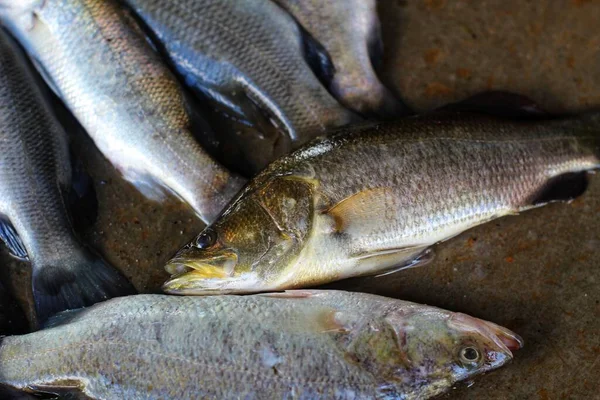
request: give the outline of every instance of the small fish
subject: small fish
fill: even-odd
[[[22,52],[7,34],[0,29],[0,236],[14,256],[31,261],[33,271],[33,293],[38,321],[42,321],[56,312],[93,304],[111,297],[133,293],[133,289],[124,277],[87,248],[76,238],[70,223],[64,196],[71,189],[71,170],[66,136],[49,107],[43,92],[38,88],[39,80],[30,69]]]
[[[307,57],[322,66],[322,75],[332,75],[326,56],[315,41],[303,34],[297,23],[280,7],[268,0],[125,0],[155,36],[186,83],[210,101],[214,107],[236,120],[242,121],[257,128],[254,135],[238,135],[220,142],[229,146],[231,141],[237,142],[242,148],[240,152],[254,171],[260,170],[269,162],[328,130],[358,119],[355,115],[340,105],[321,83],[307,61]]]
[[[329,88],[345,106],[364,115],[375,115],[386,117],[407,113],[407,109],[383,84],[377,76],[373,63],[381,63],[383,49],[380,23],[377,13],[376,0],[273,0],[291,14],[324,48],[331,59],[334,72]]]
[[[502,119],[496,116],[463,112],[440,111],[436,113],[391,122],[368,124],[343,129],[330,137],[315,142],[273,163],[253,180],[228,207],[218,220],[175,256],[165,268],[174,275],[164,286],[165,292],[179,294],[246,293],[304,287],[356,276],[377,274],[424,264],[432,258],[431,246],[498,217],[514,214],[552,201],[572,199],[583,193],[587,184],[587,171],[600,168],[600,112],[571,118],[541,120],[537,114],[529,118]]]
[[[128,180],[147,196],[159,200],[168,190],[188,203],[203,221],[209,222],[213,220],[244,183],[242,179],[233,175],[209,156],[195,140],[192,134],[193,123],[180,85],[130,16],[112,0],[26,0],[18,2],[11,0],[0,0],[0,20],[24,46],[48,83],[67,106],[92,138],[99,149]]]
[[[523,339],[504,327],[466,315],[418,304],[362,293],[311,290],[248,296],[181,297],[158,295],[141,295],[115,299],[86,309],[58,314],[45,330],[28,335],[3,338],[0,344],[0,383],[19,389],[49,393],[70,388],[95,399],[196,399],[287,398],[310,399],[369,399],[378,398],[425,399],[444,393],[456,383],[503,366],[513,358],[512,352],[522,347]]]

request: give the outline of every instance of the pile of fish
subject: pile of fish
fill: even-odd
[[[423,399],[437,396],[459,383],[507,364],[523,343],[518,335],[491,322],[429,306],[367,294],[306,288],[350,277],[385,274],[432,262],[434,245],[478,225],[551,202],[571,200],[585,192],[589,171],[600,168],[600,112],[560,118],[547,115],[526,98],[506,93],[489,93],[421,115],[407,116],[408,108],[376,78],[382,50],[375,0],[0,0],[0,237],[13,256],[31,262],[37,331],[20,336],[23,317],[13,306],[1,309],[0,327],[7,336],[0,340],[0,385],[14,396],[83,396],[96,399],[288,398],[372,398]],[[137,295],[126,278],[77,236],[74,207],[83,190],[77,158],[69,152],[70,129],[82,129],[121,175],[148,198],[160,202],[169,192],[190,206],[207,227],[164,266],[172,276],[163,286],[165,294],[202,296]],[[8,293],[0,285],[0,301],[8,305]]]

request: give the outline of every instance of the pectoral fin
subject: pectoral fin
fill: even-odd
[[[378,188],[364,190],[344,199],[324,212],[332,216],[335,222],[335,230],[339,233],[348,234],[354,236],[360,236],[372,233],[379,228],[382,218],[385,218],[386,212],[394,209],[394,194],[391,188],[386,187]]]

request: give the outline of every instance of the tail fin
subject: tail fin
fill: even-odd
[[[110,298],[134,294],[135,290],[125,277],[101,259],[84,249],[79,255],[71,254],[72,258],[66,259],[64,263],[54,263],[60,265],[34,265],[32,281],[33,294],[38,322],[40,326],[51,316],[61,311],[89,306]]]

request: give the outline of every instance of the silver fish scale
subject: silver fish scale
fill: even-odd
[[[391,123],[348,129],[327,139],[322,143],[297,152],[287,159],[274,164],[265,174],[284,174],[288,171],[313,171],[319,188],[332,205],[361,192],[381,188],[386,190],[385,194],[376,196],[383,204],[381,218],[374,218],[371,231],[356,239],[357,250],[382,248],[391,243],[410,246],[427,242],[430,237],[453,230],[456,226],[476,225],[492,218],[516,212],[531,207],[530,203],[550,178],[566,173],[595,169],[600,165],[599,135],[595,131],[597,122],[588,118],[541,122],[513,122],[462,114],[457,117],[435,118],[428,117],[410,118]]]
[[[373,46],[381,47],[381,35],[375,0],[273,0],[293,15],[295,19],[323,45],[330,57],[335,71],[331,85],[332,93],[346,106],[361,113],[389,116],[399,115],[403,110],[401,105],[379,79],[371,63],[371,56],[379,57],[379,54],[370,54]]]
[[[0,142],[3,146],[0,150],[0,214],[4,214],[14,225],[21,236],[29,256],[34,262],[42,260],[51,261],[62,257],[78,246],[73,236],[62,196],[69,188],[71,174],[66,138],[62,129],[52,115],[25,62],[20,50],[0,31]]]
[[[57,92],[83,126],[106,157],[133,183],[142,191],[153,198],[161,198],[165,187],[189,203],[204,221],[212,220],[242,184],[242,180],[232,175],[216,162],[195,142],[190,130],[190,120],[186,112],[182,91],[177,81],[151,47],[135,23],[112,1],[80,0],[55,0],[43,2],[31,1],[12,14],[10,8],[1,16],[4,22],[39,63]]]
[[[369,318],[388,309],[389,302],[368,294],[340,294],[332,292],[312,299],[299,299],[304,303],[299,308],[294,299],[274,301],[262,296],[179,297],[146,295],[135,296],[102,303],[77,315],[70,323],[29,335],[4,339],[0,351],[0,381],[18,387],[39,385],[61,379],[85,380],[87,393],[95,398],[115,399],[170,398],[305,398],[368,398],[376,393],[379,384],[374,377],[347,360],[336,342],[335,336],[324,333],[320,321],[333,310],[346,310],[355,318]],[[401,308],[404,302],[396,301]]]
[[[352,114],[341,107],[320,83],[303,58],[301,33],[294,20],[284,11],[270,1],[262,0],[249,0],[242,2],[235,0],[203,0],[149,1],[127,0],[129,4],[150,27],[161,41],[177,67],[191,84],[212,92],[208,94],[217,102],[227,102],[244,92],[279,119],[296,143],[300,144],[332,127],[349,122]]]

